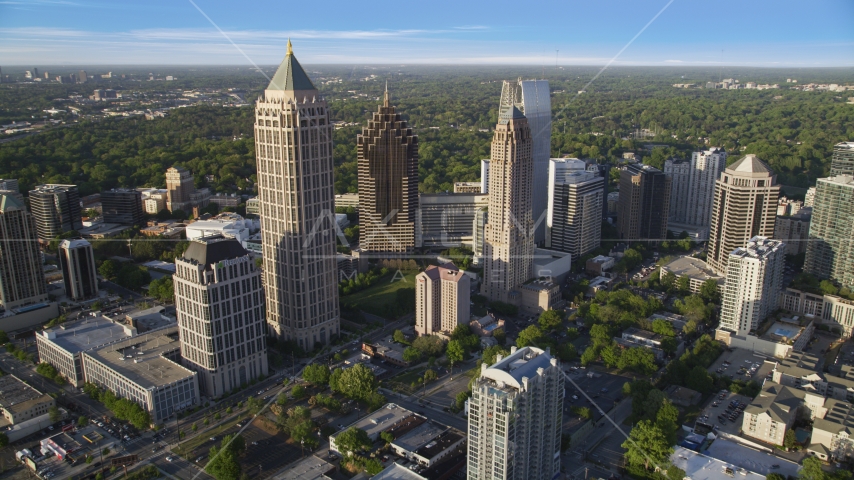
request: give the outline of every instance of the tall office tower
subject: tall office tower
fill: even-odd
[[[191,196],[196,192],[194,184],[194,179],[191,173],[182,167],[173,167],[168,168],[165,175],[166,179],[167,199],[166,208],[171,212],[177,210],[181,210],[187,213],[191,205]]]
[[[842,142],[834,146],[830,174],[831,177],[842,175],[850,175],[854,176],[854,142]]]
[[[481,193],[488,193],[489,177],[489,173],[490,159],[481,159]]]
[[[661,241],[666,239],[671,188],[671,179],[660,170],[644,164],[631,164],[621,171],[619,187],[618,220],[617,224],[619,238],[630,241]]]
[[[450,334],[459,324],[468,324],[470,317],[470,278],[451,263],[439,266],[431,266],[416,276],[416,319],[415,330],[420,335],[429,335],[442,332]]]
[[[469,480],[550,480],[560,474],[560,451],[564,393],[564,377],[557,360],[546,351],[535,347],[517,349],[514,345],[506,359],[499,354],[494,365],[482,364],[480,375],[472,384],[472,396],[469,402],[467,471]]]
[[[386,254],[397,255],[411,253],[415,246],[415,223],[418,206],[418,140],[406,123],[389,103],[389,94],[386,87],[383,103],[357,138],[357,151],[359,194],[360,246],[363,253],[382,256]]]
[[[822,279],[830,279],[847,288],[854,289],[854,219],[854,175],[840,175],[834,177],[818,179],[816,187],[815,204],[813,208],[809,230],[804,271]]]
[[[59,259],[67,297],[75,301],[91,298],[98,294],[98,282],[93,250],[91,244],[83,239],[66,239],[59,243]]]
[[[472,265],[478,265],[482,262],[484,253],[484,242],[485,226],[488,221],[488,207],[484,206],[476,210],[473,223],[472,236],[472,252],[473,250],[472,261]]]
[[[22,201],[12,195],[0,195],[0,307],[6,310],[25,305],[48,301],[46,285],[35,228],[35,222]]]
[[[728,256],[735,249],[743,246],[754,236],[773,237],[775,226],[777,202],[779,195],[780,186],[776,184],[776,178],[769,166],[751,153],[726,168],[716,183],[710,225],[710,232],[707,247],[707,263],[718,273],[726,275]]]
[[[201,392],[211,398],[219,397],[268,373],[264,321],[264,298],[261,282],[261,273],[248,253],[237,240],[218,235],[193,239],[184,254],[175,260],[176,272],[173,276],[176,310],[181,342],[181,355],[184,366],[198,373]]]
[[[578,258],[600,247],[601,239],[603,193],[602,186],[604,179],[593,172],[582,171],[568,174],[563,180],[555,184],[553,197],[549,199],[549,209],[546,248],[572,253],[572,258]]]
[[[43,184],[37,186],[29,192],[30,209],[35,220],[36,232],[40,241],[47,242],[65,232],[82,229],[81,205],[79,192],[76,185]]]
[[[748,240],[745,246],[737,248],[727,256],[726,281],[723,294],[720,328],[740,335],[744,335],[757,328],[761,322],[776,309],[778,296],[783,287],[783,270],[785,250],[785,243],[760,236],[756,236]]]
[[[142,196],[141,192],[131,189],[113,189],[108,191],[104,191],[100,194],[103,218],[105,223],[114,223],[132,226],[144,226],[145,216],[143,211]]]
[[[289,41],[287,54],[261,98],[257,101],[255,130],[259,196],[261,208],[262,241],[267,309],[267,321],[271,334],[283,339],[294,340],[303,348],[311,350],[317,344],[328,344],[339,331],[335,221],[334,213],[332,125],[329,119],[328,107],[295,57]]]
[[[549,161],[551,154],[551,104],[548,80],[520,80],[515,84],[505,81],[503,85],[499,110],[503,111],[512,106],[518,107],[528,120],[532,141],[531,154],[533,162],[532,217],[536,226],[534,242],[539,243],[545,242],[545,215],[547,207],[547,195],[545,189],[539,187],[546,185],[548,178]]]
[[[39,72],[37,67],[34,67],[33,72],[33,78],[37,78],[39,76]]]
[[[17,179],[0,179],[0,190],[5,190],[15,192],[19,192],[19,183]]]
[[[691,162],[686,160],[668,159],[665,162],[663,171],[671,180],[671,200],[668,215],[668,223],[685,223],[688,208],[686,201],[689,196],[691,172]]]
[[[530,128],[524,115],[514,105],[500,112],[491,147],[488,204],[488,218],[484,235],[484,279],[481,291],[489,300],[507,302],[510,292],[533,277],[533,260],[534,246],[532,208],[532,186],[533,164],[531,155],[532,141]]]
[[[775,232],[773,238],[784,242],[786,246],[785,253],[788,255],[797,255],[806,252],[808,242],[810,225],[813,209],[810,207],[803,207],[791,215],[782,216],[778,215],[775,221]]]
[[[584,163],[587,163],[586,171],[594,172],[604,179],[602,186],[602,192],[603,198],[607,199],[608,195],[608,182],[609,184],[611,165],[609,164],[604,164],[596,163],[592,160],[588,160]],[[602,220],[608,219],[608,213],[609,215],[607,201],[604,201],[601,216]]]
[[[87,74],[85,70],[81,70],[79,71],[79,75],[77,78],[78,83],[86,83],[88,79]]]

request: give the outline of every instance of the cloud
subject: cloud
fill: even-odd
[[[683,61],[681,60],[676,60],[670,59],[672,60],[666,60],[663,62],[668,63],[683,63]]]

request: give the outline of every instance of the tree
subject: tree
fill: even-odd
[[[652,331],[658,334],[669,337],[675,337],[675,332],[671,323],[663,319],[658,318],[652,321]]]
[[[415,348],[410,346],[404,349],[403,356],[404,361],[410,363],[414,363],[418,361],[421,356],[421,352]]]
[[[315,424],[311,420],[311,412],[308,408],[301,406],[297,406],[287,410],[286,417],[281,423],[282,428],[295,442],[303,445],[307,445],[312,448],[316,445],[317,441],[312,433],[315,428]]]
[[[811,456],[807,456],[802,463],[803,467],[799,474],[800,478],[804,480],[826,480],[828,476],[823,470],[821,462],[818,458]]]
[[[555,310],[551,309],[546,311],[541,314],[538,320],[539,325],[542,330],[547,331],[553,330],[559,327],[563,323],[563,318],[561,314]]]
[[[368,435],[364,430],[353,427],[350,428],[338,434],[335,440],[336,447],[339,451],[344,453],[345,456],[349,457],[361,451],[370,449],[373,443]]]
[[[772,473],[770,473],[766,475],[766,480],[786,480],[786,477],[780,474]]]
[[[9,443],[9,441],[8,437],[5,433],[1,432],[0,433],[0,448],[2,448],[6,447]]]
[[[459,340],[452,340],[447,344],[446,354],[449,361],[452,367],[455,364],[463,361],[466,353],[464,348]]]
[[[110,449],[106,447],[102,450],[102,454],[105,455],[109,455],[110,451]]]
[[[540,328],[535,325],[531,325],[519,332],[516,341],[517,348],[522,348],[528,346],[535,346],[543,338],[543,334]]]
[[[822,280],[819,284],[819,290],[825,295],[838,295],[839,289],[832,281],[828,280]]]
[[[395,330],[393,334],[393,340],[398,343],[404,344],[408,344],[409,343],[401,330]]]
[[[307,393],[305,388],[300,385],[297,385],[292,388],[291,392],[291,396],[295,399],[300,399],[306,396]]]
[[[483,364],[490,365],[495,364],[497,355],[507,356],[509,354],[509,350],[499,345],[497,345],[488,347],[482,352],[481,361]]]
[[[609,326],[604,324],[595,324],[590,329],[590,336],[593,341],[594,345],[598,345],[610,343],[612,340],[613,335]]]
[[[714,388],[714,380],[705,368],[698,365],[691,369],[686,382],[688,388],[692,389],[704,394],[710,393]]]
[[[709,279],[702,284],[700,288],[700,296],[705,300],[709,302],[717,303],[720,298],[717,281],[713,279]]]
[[[785,432],[783,446],[788,450],[792,450],[796,448],[797,444],[797,439],[795,433],[792,429],[787,429],[786,434]]]
[[[382,433],[381,431],[380,438],[388,445],[389,445],[394,442],[395,437],[392,433],[387,431],[383,431]]]
[[[247,411],[252,415],[256,415],[262,410],[264,406],[262,400],[256,397],[248,397],[246,403]]]
[[[79,428],[82,428],[86,426],[88,422],[88,419],[84,416],[80,416],[77,421],[77,424]]]
[[[54,423],[58,422],[61,418],[61,414],[59,410],[56,406],[51,406],[48,411],[51,422]]]
[[[667,478],[667,480],[683,480],[687,476],[685,471],[679,468],[674,465],[670,465],[667,469],[665,475]],[[765,480],[770,480],[767,476]]]
[[[318,386],[329,384],[330,374],[329,368],[326,365],[313,363],[305,367],[302,376],[308,382]]]
[[[420,336],[412,342],[412,346],[420,351],[423,356],[430,357],[432,356],[437,357],[441,356],[444,349],[444,342],[440,337],[433,335],[428,335],[424,336]]]
[[[163,277],[163,278],[152,280],[149,285],[149,295],[164,303],[172,302],[174,298],[174,285],[171,277]]]
[[[493,336],[499,345],[505,345],[506,343],[506,335],[505,331],[503,327],[499,328],[496,328],[493,332]]]
[[[242,470],[238,457],[245,451],[245,442],[241,436],[226,435],[222,440],[219,448],[213,446],[210,450],[210,460],[204,470],[218,480],[237,480],[241,478]]]
[[[678,346],[677,340],[673,337],[666,337],[662,339],[660,347],[662,351],[668,355],[672,355],[677,350]]]
[[[686,294],[690,292],[690,280],[687,276],[683,276],[678,279],[676,284],[679,292],[682,294]]]
[[[5,331],[0,330],[0,345],[4,345],[9,342],[9,340],[8,336]]]
[[[198,429],[198,427],[196,423],[194,422],[191,426],[191,430],[195,433]]]
[[[423,379],[425,383],[436,380],[438,377],[437,373],[433,370],[429,369],[425,371],[423,375]]]
[[[593,417],[592,411],[587,407],[572,406],[570,410],[574,413],[578,415],[582,418],[588,420],[592,419]]]
[[[98,273],[106,279],[111,280],[115,278],[119,271],[120,267],[119,263],[113,260],[109,259],[104,261],[103,261],[98,269]]]
[[[339,373],[335,386],[330,381],[330,387],[334,390],[339,392],[350,398],[358,400],[367,400],[370,395],[376,392],[377,388],[377,381],[371,370],[362,364],[358,364],[343,371],[335,370]]]
[[[661,405],[656,415],[655,425],[659,427],[666,437],[669,445],[676,445],[676,434],[679,428],[678,423],[678,410],[669,400],[665,400]]]
[[[648,420],[640,420],[632,430],[628,438],[621,446],[626,449],[625,458],[630,465],[641,466],[648,470],[653,466],[657,466],[662,467],[674,451],[668,442],[666,436],[659,427]]]

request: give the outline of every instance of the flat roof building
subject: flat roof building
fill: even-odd
[[[82,352],[85,380],[111,391],[121,398],[126,398],[138,404],[150,413],[152,423],[161,423],[177,412],[198,404],[200,400],[198,374],[180,365],[180,347],[178,327],[174,326],[125,339],[97,349]]]
[[[667,273],[673,273],[677,281],[683,277],[687,277],[689,281],[689,288],[692,293],[699,294],[702,286],[707,280],[713,280],[717,283],[719,292],[723,290],[724,281],[724,277],[718,274],[705,262],[697,258],[689,256],[682,256],[660,267],[660,275],[662,276]]]
[[[0,410],[7,421],[13,425],[48,413],[49,409],[56,405],[54,398],[37,390],[23,382],[16,376],[10,374],[0,377]]]
[[[40,241],[47,242],[65,232],[75,230],[79,231],[83,228],[81,216],[80,195],[76,185],[43,184],[37,186],[29,192],[30,210],[35,221],[37,235]]]
[[[381,408],[358,420],[329,436],[329,451],[341,454],[346,452],[339,451],[335,443],[335,438],[342,432],[352,428],[364,430],[372,441],[376,440],[382,432],[390,430],[399,430],[403,427],[415,423],[419,424],[426,422],[426,418],[398,405],[392,403],[388,403]]]
[[[113,189],[101,192],[101,197],[102,211],[104,222],[130,226],[144,226],[145,215],[143,209],[142,196],[141,192],[133,189]]]

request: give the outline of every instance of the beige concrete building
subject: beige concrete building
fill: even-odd
[[[519,307],[520,313],[530,315],[538,315],[547,310],[561,307],[564,302],[560,293],[560,289],[558,285],[548,280],[534,280],[522,285],[510,292],[508,298],[508,302]]]
[[[811,217],[813,208],[805,207],[800,209],[794,214],[782,216],[778,215],[775,222],[774,238],[778,240],[783,241],[786,245],[786,255],[795,255],[806,252]]]
[[[668,273],[673,273],[677,280],[681,279],[683,276],[689,278],[689,286],[691,293],[698,294],[703,284],[709,280],[714,280],[718,285],[718,291],[722,293],[724,281],[724,278],[713,271],[706,262],[696,258],[688,256],[684,256],[676,259],[667,264],[660,267],[660,275],[662,276]]]
[[[854,456],[854,408],[851,403],[835,400],[828,400],[825,406],[826,414],[821,418],[816,418],[813,423],[811,443],[807,450],[825,461],[839,461],[849,459]]]
[[[788,288],[780,293],[779,307],[795,314],[801,314],[817,318],[820,323],[826,325],[847,337],[851,337],[854,330],[854,301],[834,295],[822,295]]]
[[[760,393],[744,410],[742,429],[745,435],[767,443],[782,446],[784,441],[786,431],[790,429],[798,418],[800,410],[807,392],[783,386],[772,382],[766,382],[764,387]]]
[[[384,100],[357,138],[357,155],[359,190],[360,248],[363,254],[382,256],[407,254],[412,252],[415,246],[415,224],[418,207],[418,138],[389,102],[389,94],[386,87]]]
[[[471,286],[469,277],[452,264],[449,263],[441,266],[431,266],[416,276],[416,319],[415,330],[420,335],[429,335],[442,332],[449,333],[453,331],[457,325],[469,323],[470,317],[470,298]]]
[[[709,240],[707,246],[707,262],[715,272],[726,275],[728,259],[730,252],[747,244],[749,239],[756,236],[773,237],[775,227],[777,202],[780,186],[776,184],[776,178],[769,166],[753,154],[745,156],[726,168],[716,183],[712,211]]]
[[[191,203],[191,195],[195,193],[194,178],[190,172],[182,167],[177,167],[173,166],[166,170],[166,183],[167,197],[166,208],[171,212],[177,210],[188,212],[192,206]]]
[[[265,336],[264,301],[261,283],[261,274],[248,253],[237,240],[217,235],[193,240],[183,255],[175,260],[176,270],[174,276],[176,313],[180,332],[182,364],[198,374],[201,393],[210,398],[217,398],[267,373],[267,357]]]
[[[23,382],[12,374],[0,377],[0,410],[8,423],[14,425],[49,413],[50,408],[56,406],[54,398],[37,390]]]
[[[482,182],[454,182],[454,193],[482,193]]]
[[[533,169],[531,132],[526,118],[515,106],[511,106],[500,113],[492,142],[489,172],[489,195],[488,218],[484,235],[484,279],[481,292],[490,300],[508,302],[511,292],[533,276],[534,235],[532,212],[532,181]]]
[[[763,237],[757,236],[751,238],[745,246],[737,248],[729,254],[724,291],[722,297],[722,308],[720,318],[720,328],[741,335],[745,335],[756,329],[765,318],[776,309],[783,280],[784,243]]]
[[[267,322],[270,333],[283,340],[293,340],[304,349],[311,350],[317,345],[327,345],[339,332],[338,276],[336,260],[336,228],[334,212],[334,194],[332,138],[333,130],[327,105],[293,54],[289,43],[287,54],[255,108],[255,138],[261,223]]]

